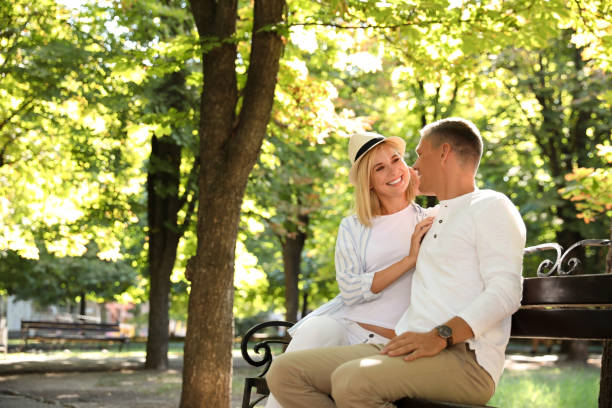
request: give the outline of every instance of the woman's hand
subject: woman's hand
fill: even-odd
[[[415,267],[418,253],[420,248],[421,241],[425,234],[432,226],[434,217],[428,217],[416,225],[411,238],[410,250],[409,255],[403,258],[399,261],[383,270],[377,272],[374,276],[371,286],[371,291],[374,293],[378,293],[387,287],[405,273]]]
[[[413,257],[416,261],[421,244],[422,240],[433,224],[434,217],[427,217],[416,225],[413,233],[411,239],[410,249],[408,257]]]

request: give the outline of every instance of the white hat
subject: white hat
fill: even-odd
[[[351,161],[351,168],[349,172],[349,181],[354,185],[357,183],[357,171],[358,165],[362,157],[373,148],[386,140],[391,140],[397,143],[401,148],[400,154],[403,157],[405,150],[405,141],[401,138],[393,136],[391,137],[385,137],[379,134],[372,132],[359,132],[351,135],[348,147],[348,154]]]

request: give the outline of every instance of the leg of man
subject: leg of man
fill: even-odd
[[[371,344],[360,344],[358,345],[330,347],[298,351],[284,354],[275,359],[266,377],[269,388],[281,405],[287,408],[331,408],[336,406],[329,396],[331,392],[331,376],[333,371],[345,362],[378,354],[380,349]]]
[[[391,357],[384,355],[376,355],[350,361],[342,365],[332,373],[332,395],[338,407],[364,408],[377,407],[394,407],[391,402],[406,397],[414,397],[468,404],[485,404],[494,393],[494,382],[486,371],[477,364],[474,353],[466,348],[466,343],[460,343],[432,357],[418,359],[411,362],[404,361],[402,357]]]
[[[273,365],[268,382],[278,399],[287,407],[302,407],[306,408],[319,407],[393,407],[391,402],[406,396],[450,401],[462,403],[486,403],[494,391],[494,384],[486,371],[476,364],[473,352],[467,351],[464,344],[456,345],[433,357],[419,359],[413,362],[406,362],[400,357],[389,357],[378,353],[383,346],[365,345],[338,347],[304,351],[284,356],[276,361],[277,367]],[[327,397],[328,393],[334,397],[336,405]]]
[[[344,325],[332,317],[326,316],[315,316],[306,321],[297,330],[286,349],[285,353],[316,348],[343,345],[348,344],[347,335],[347,331]],[[266,401],[265,408],[282,408],[281,404],[276,399],[272,392]]]

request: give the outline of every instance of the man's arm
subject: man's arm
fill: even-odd
[[[500,321],[512,315],[520,306],[522,294],[522,279],[523,257],[526,235],[524,223],[517,209],[507,197],[500,195],[488,203],[479,213],[476,223],[476,247],[479,265],[479,272],[484,285],[484,290],[479,296],[457,315],[468,323],[477,339]]]
[[[485,287],[483,292],[464,310],[446,323],[453,330],[453,343],[458,343],[479,336],[496,323],[512,314],[520,306],[521,288],[522,255],[525,242],[525,228],[518,212],[507,198],[501,196],[481,212],[477,225],[476,245],[479,257],[480,271]],[[436,355],[446,347],[446,341],[438,335],[437,331],[434,327],[431,331],[424,333],[407,332],[396,337],[389,342],[382,352],[391,356],[407,355],[404,360],[410,361],[423,357]]]
[[[426,333],[406,332],[394,338],[383,348],[382,353],[391,356],[397,356],[406,355],[403,360],[412,361],[422,357],[426,357],[436,355],[447,347],[446,340],[439,336],[436,328]],[[444,324],[451,328],[453,333],[452,340],[454,344],[462,342],[475,336],[470,326],[461,317],[455,317]]]

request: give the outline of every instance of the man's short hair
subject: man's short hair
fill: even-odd
[[[451,147],[458,155],[462,161],[467,162],[474,163],[477,169],[483,150],[483,143],[480,133],[475,125],[468,120],[456,117],[451,117],[434,122],[423,127],[420,132],[421,138],[430,140],[435,147],[439,147],[443,143],[448,143]]]

